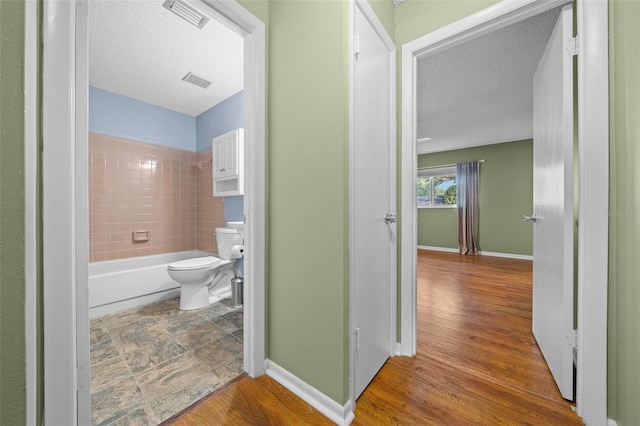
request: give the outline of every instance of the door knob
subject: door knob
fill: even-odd
[[[536,222],[536,218],[535,214],[530,216],[524,215],[524,222]]]
[[[386,224],[395,223],[396,223],[396,216],[392,214],[388,213],[385,216],[384,220]]]

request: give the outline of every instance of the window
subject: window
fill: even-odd
[[[442,207],[456,207],[456,166],[445,166],[447,167],[426,168],[418,170],[417,187],[417,204],[418,208]]]

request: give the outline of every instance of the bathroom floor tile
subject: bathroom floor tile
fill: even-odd
[[[241,328],[231,333],[233,336],[241,342],[245,341],[244,340],[243,328]]]
[[[222,303],[216,303],[208,307],[202,308],[199,313],[204,316],[210,320],[214,320],[224,315],[231,313],[235,311],[235,309]]]
[[[119,352],[113,341],[111,339],[102,341],[91,346],[90,351],[90,360],[91,364],[97,363],[112,358],[121,356]]]
[[[113,322],[104,322],[112,338],[117,338],[125,334],[147,329],[153,325],[157,324],[157,320],[152,317],[143,317],[145,316],[132,315],[129,319],[129,323],[125,320],[119,319]]]
[[[174,334],[177,341],[189,349],[194,348],[206,342],[218,340],[226,335],[225,331],[221,328],[205,318],[200,318],[202,320],[191,322],[178,329]]]
[[[205,396],[223,384],[218,377],[211,373],[209,369],[205,366],[192,354],[185,354],[171,360],[140,375],[138,380],[154,412],[163,420],[169,417]]]
[[[90,343],[91,345],[102,342],[106,340],[110,340],[111,338],[106,328],[101,326],[91,326],[90,331]]]
[[[182,328],[193,322],[197,322],[202,320],[203,316],[196,310],[182,311],[178,310],[177,312],[169,312],[165,315],[159,317],[159,323],[163,325],[170,333],[174,333],[178,331]]]
[[[152,316],[165,316],[173,312],[179,312],[179,299],[175,298],[140,307],[137,311],[138,315],[147,317]]]
[[[242,328],[243,326],[244,315],[242,310],[236,311],[223,316],[222,318],[234,324],[237,328]]]
[[[192,350],[192,352],[199,360],[213,371],[223,382],[227,382],[241,374],[243,370],[243,344],[230,334],[216,341],[207,343]]]
[[[127,413],[123,413],[122,416],[104,425],[108,426],[154,426],[159,424],[160,422],[149,406],[132,406]]]
[[[122,354],[129,368],[134,374],[141,373],[172,359],[188,351],[169,335],[168,339],[162,340],[151,344],[139,349]]]
[[[141,389],[133,378],[133,377],[118,381],[95,392],[91,392],[92,420],[92,424],[97,425],[107,425],[116,420],[128,414],[131,410],[131,408],[144,405],[145,401]]]
[[[127,364],[121,356],[112,357],[91,365],[91,390],[94,392],[109,384],[122,380],[133,377],[127,365]]]
[[[236,332],[238,328],[235,324],[223,318],[217,318],[212,320],[213,323],[217,326],[221,328],[224,332],[228,334]]]
[[[141,307],[128,309],[91,319],[91,379],[92,425],[135,426],[156,425],[236,377],[242,372],[243,360],[243,309],[232,308],[228,299],[205,308],[187,311],[180,311],[178,297]]]
[[[116,346],[123,354],[135,351],[139,349],[152,344],[156,342],[168,339],[172,339],[172,335],[163,327],[159,324],[155,323],[147,328],[142,329],[114,337],[113,341]]]

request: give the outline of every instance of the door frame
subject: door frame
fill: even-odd
[[[359,8],[374,30],[378,34],[389,50],[389,102],[390,110],[389,159],[394,183],[395,181],[397,163],[396,158],[396,125],[396,48],[394,43],[381,22],[367,0],[355,0],[350,3],[350,23],[349,64],[350,68],[349,141],[349,248],[350,258],[354,258],[354,242],[358,236],[355,234],[354,217],[355,200],[353,196],[355,188],[355,128],[354,124],[355,110],[354,98],[355,94],[355,69],[354,62],[355,18],[356,8]],[[349,262],[349,327],[348,331],[349,341],[349,396],[350,400],[347,404],[351,413],[345,419],[352,418],[356,403],[355,374],[355,338],[354,334],[355,320],[354,286],[355,270],[353,262]],[[397,352],[397,259],[392,265],[389,280],[389,293],[391,332],[390,356]],[[396,205],[396,185],[392,183],[390,196],[392,204]],[[397,256],[397,237],[391,244],[390,256]]]
[[[578,34],[578,129],[579,159],[579,209],[580,225],[578,231],[578,334],[576,403],[578,415],[588,424],[605,424],[607,417],[607,324],[608,218],[606,214],[608,207],[609,108],[608,85],[608,0],[577,0],[576,10]],[[566,3],[541,0],[505,0],[403,45],[402,50],[402,121],[401,158],[403,166],[401,180],[402,209],[401,218],[402,227],[401,236],[402,246],[400,291],[403,308],[401,314],[401,354],[410,356],[416,354],[417,327],[416,322],[417,213],[415,189],[415,178],[417,174],[415,91],[416,58],[422,54],[453,46]]]
[[[88,243],[87,166],[86,161],[88,136],[86,127],[88,82],[86,72],[88,66],[87,49],[87,1],[45,0],[43,11],[43,106],[42,131],[44,146],[42,155],[43,181],[44,379],[44,422],[48,424],[90,424],[89,387],[88,272]],[[265,70],[266,36],[264,23],[236,2],[225,0],[191,0],[205,11],[223,21],[244,37],[244,104],[245,138],[252,144],[250,149],[245,149],[245,212],[247,219],[245,234],[248,243],[246,249],[245,275],[253,284],[245,288],[244,368],[253,377],[262,375],[266,369],[265,352],[265,195],[266,191],[265,116]],[[38,64],[26,63],[24,67],[34,67]]]

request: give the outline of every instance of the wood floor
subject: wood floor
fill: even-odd
[[[479,256],[462,256],[457,254],[418,250],[418,354],[414,357],[394,357],[390,358],[357,402],[353,425],[518,425],[582,425],[568,401],[562,400],[531,333],[531,261]],[[328,425],[333,424],[313,408],[267,376],[256,379],[244,377],[217,395],[176,419],[171,419],[174,425]]]

